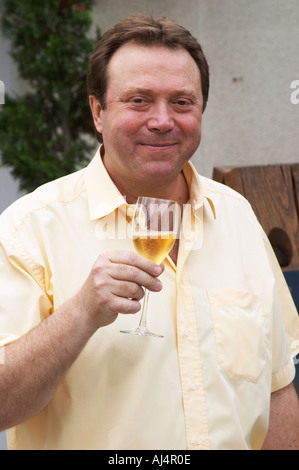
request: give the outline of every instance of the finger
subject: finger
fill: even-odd
[[[111,252],[107,254],[109,260],[114,263],[119,264],[124,264],[134,266],[146,272],[152,276],[157,277],[163,272],[164,268],[164,264],[158,265],[155,262],[140,255],[135,252],[127,251],[117,251],[115,252]]]
[[[162,284],[160,280],[135,266],[128,265],[124,264],[112,264],[109,270],[109,274],[111,278],[115,281],[126,281],[130,283],[131,288],[133,288],[132,284],[136,284],[142,286],[151,291],[157,292],[162,289]]]
[[[114,305],[116,311],[122,314],[134,314],[140,311],[141,307],[141,305],[139,301],[132,299],[128,299],[117,296],[115,296]]]
[[[120,281],[114,283],[111,289],[111,291],[114,295],[139,301],[144,297],[144,290],[140,285],[133,282],[124,281]]]

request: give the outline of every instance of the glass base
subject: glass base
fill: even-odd
[[[163,338],[164,337],[163,335],[152,332],[146,328],[138,327],[136,329],[130,330],[120,330],[120,332],[128,334],[130,334],[142,336],[147,336]]]

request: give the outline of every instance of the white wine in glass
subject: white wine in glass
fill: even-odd
[[[141,255],[159,264],[163,261],[171,250],[178,236],[180,221],[180,207],[177,202],[170,200],[145,197],[139,197],[136,204],[132,224],[132,238],[136,251]],[[160,334],[154,333],[147,328],[147,310],[149,293],[146,288],[139,326],[135,329],[131,330],[121,330],[122,333],[159,337],[164,337]]]

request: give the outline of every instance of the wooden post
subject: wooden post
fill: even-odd
[[[215,167],[213,173],[213,179],[229,186],[243,195],[250,203],[257,217],[268,237],[272,245],[282,269],[286,271],[299,270],[299,164],[287,164],[285,165],[251,166],[247,167]]]

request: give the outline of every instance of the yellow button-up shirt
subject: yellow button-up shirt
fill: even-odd
[[[168,257],[165,261],[166,268],[161,277],[163,288],[161,292],[149,294],[149,321],[151,329],[164,335],[163,339],[125,335],[120,330],[136,327],[139,315],[119,315],[114,323],[97,331],[72,366],[50,402],[38,415],[8,431],[9,448],[22,449],[259,449],[267,429],[271,392],[287,385],[294,377],[294,366],[290,355],[298,353],[299,337],[298,316],[282,274],[267,239],[245,199],[231,189],[198,175],[189,162],[183,170],[190,192],[190,201],[184,212],[177,266]],[[6,344],[25,334],[76,293],[84,282],[99,254],[111,250],[134,250],[128,229],[132,210],[111,181],[98,152],[87,168],[43,186],[12,205],[0,218],[0,344]]]

